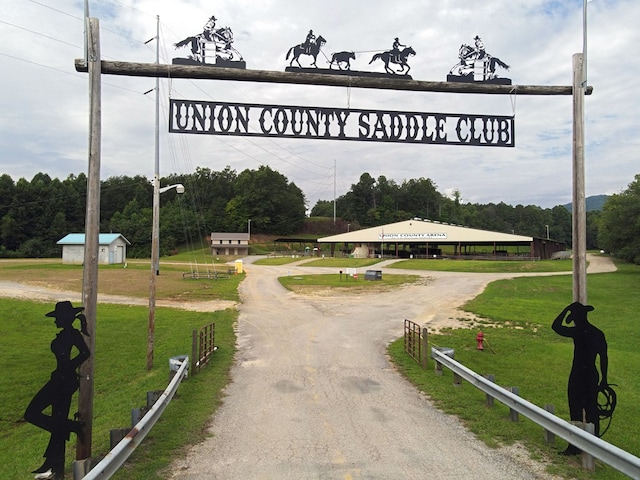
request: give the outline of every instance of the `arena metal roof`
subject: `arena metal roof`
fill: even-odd
[[[503,244],[512,243],[528,244],[533,241],[533,237],[475,229],[468,227],[415,218],[414,219],[330,236],[317,239],[321,243],[378,243],[382,242],[405,243],[432,243],[443,244],[472,243],[476,244],[485,243],[496,243]]]

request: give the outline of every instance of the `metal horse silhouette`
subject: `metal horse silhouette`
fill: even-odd
[[[385,65],[385,71],[390,74],[397,74],[389,65],[390,63],[399,65],[400,69],[396,72],[407,75],[410,69],[410,67],[407,62],[409,56],[413,56],[417,54],[411,46],[402,45],[397,36],[394,40],[393,46],[391,50],[374,54],[369,64],[370,64],[377,60],[382,60]],[[405,47],[401,50],[399,48],[401,47]]]
[[[90,352],[81,333],[88,335],[86,319],[82,312],[85,307],[73,307],[70,301],[57,302],[54,310],[44,316],[55,318],[55,325],[61,329],[51,343],[51,350],[56,358],[56,368],[51,374],[49,381],[38,391],[29,404],[24,415],[26,421],[51,433],[50,440],[44,454],[45,460],[41,466],[32,472],[38,474],[35,478],[64,478],[65,444],[72,432],[82,438],[84,424],[80,421],[68,419],[72,397],[79,387],[78,367],[90,357]],[[81,323],[81,331],[74,328],[73,323],[77,318]],[[72,357],[73,349],[77,350],[77,354]],[[44,413],[50,406],[50,414]]]
[[[234,39],[232,30],[228,27],[216,28],[216,17],[212,15],[203,27],[203,32],[194,36],[190,36],[180,41],[175,44],[176,49],[181,47],[190,46],[192,54],[188,59],[177,58],[172,60],[174,64],[205,64],[238,68],[246,68],[246,64],[242,56],[233,46]],[[212,57],[207,52],[207,46],[213,46],[214,56],[214,62],[207,62],[207,58]]]
[[[600,431],[600,419],[609,418],[610,423],[616,404],[616,395],[608,381],[608,361],[607,344],[604,333],[587,320],[587,312],[594,310],[592,306],[574,302],[563,309],[553,322],[552,329],[561,336],[572,338],[574,345],[574,355],[567,388],[570,417],[572,421],[582,421],[593,424],[595,428],[594,434],[600,437],[607,431]],[[570,444],[562,454],[571,455],[580,453],[580,449]],[[598,356],[600,373],[595,364]],[[574,323],[573,327],[563,325],[564,320],[567,324]],[[599,403],[599,396],[603,397],[606,401]]]
[[[329,63],[330,65],[330,69],[332,68],[334,63],[337,65],[339,70],[342,70],[342,64],[345,64],[346,70],[350,70],[351,67],[350,60],[355,60],[356,58],[355,53],[351,51],[344,51],[340,52],[332,53],[331,59]]]
[[[304,42],[293,46],[287,51],[286,60],[292,59],[284,71],[307,73],[375,77],[392,77],[407,79],[412,79],[408,74],[410,67],[407,62],[408,58],[416,54],[414,49],[401,44],[398,38],[395,38],[392,49],[374,54],[369,64],[381,59],[385,66],[385,72],[359,71],[351,70],[351,61],[356,59],[356,51],[339,51],[331,54],[330,60],[322,50],[327,41],[323,36],[314,34],[313,30],[309,30]],[[319,68],[317,64],[317,58],[320,53],[324,55],[330,68]],[[302,55],[312,56],[312,63],[307,67],[303,67],[299,60]],[[399,70],[395,71],[390,64],[395,64],[400,66]],[[405,47],[402,51],[399,47]]]
[[[459,62],[452,67],[447,77],[447,81],[458,82],[475,82],[501,84],[511,85],[511,80],[507,78],[499,78],[496,73],[496,66],[506,69],[511,68],[507,64],[498,58],[488,54],[480,37],[474,37],[475,46],[470,46],[462,43],[458,53]]]
[[[317,69],[317,57],[326,42],[326,39],[320,35],[316,37],[311,29],[306,38],[305,42],[293,46],[287,51],[286,60],[288,60],[290,56],[292,57],[289,66],[295,68],[293,64],[295,60],[299,68],[303,68],[299,61],[300,55],[305,55],[313,57],[313,62],[310,64]]]

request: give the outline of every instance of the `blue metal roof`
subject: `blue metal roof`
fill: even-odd
[[[81,233],[72,233],[67,235],[58,241],[57,244],[62,245],[85,245],[85,234]],[[116,233],[100,233],[99,236],[99,245],[109,245],[120,237],[122,237],[127,244],[131,244],[122,234]]]

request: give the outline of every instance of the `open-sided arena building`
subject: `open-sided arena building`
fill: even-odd
[[[359,258],[380,256],[400,258],[439,258],[443,257],[466,258],[537,259],[551,258],[566,250],[566,244],[554,240],[482,230],[456,225],[414,218],[410,220],[319,238],[318,243],[330,244],[331,256],[344,254]]]

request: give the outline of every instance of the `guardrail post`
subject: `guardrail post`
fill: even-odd
[[[551,445],[555,445],[555,434],[546,429],[544,431],[544,438],[545,444]],[[544,409],[548,412],[555,415],[555,406],[552,404],[545,404]]]
[[[132,409],[131,413],[131,417],[132,427],[139,423],[140,421],[146,414],[149,410],[149,408],[145,406],[141,407]]]
[[[510,421],[514,422],[518,422],[519,418],[519,413],[515,410],[512,408],[510,408]],[[519,395],[519,387],[515,386],[509,387],[509,391],[515,395]]]
[[[132,430],[129,428],[120,428],[116,429],[110,429],[110,451]]]
[[[462,378],[458,373],[454,372],[453,375],[453,385],[457,387],[458,385],[459,387],[462,383]]]
[[[161,396],[162,396],[163,392],[162,390],[156,390],[154,391],[148,391],[146,395],[147,407],[152,407]]]
[[[581,456],[583,470],[591,471],[595,471],[595,460],[593,456],[584,451],[583,450]],[[595,426],[591,423],[587,423],[579,421],[572,421],[571,423],[576,426],[580,428],[593,435],[595,434]]]
[[[434,370],[436,375],[442,375],[443,373],[443,365],[436,359],[434,359],[435,363],[435,370]]]
[[[426,369],[428,365],[428,355],[429,357],[428,348],[428,331],[426,327],[423,327],[422,332],[422,336],[421,341],[422,343],[421,347],[422,359],[421,357],[422,369]]]
[[[586,470],[591,471],[595,471],[595,460],[593,456],[583,451],[582,456],[582,465]],[[585,426],[585,430],[589,433],[595,436],[595,425],[592,423],[587,423]]]
[[[72,467],[72,474],[74,480],[79,480],[83,479],[100,460],[100,458],[94,457],[89,457],[89,458],[78,460],[74,460]]]
[[[486,396],[486,405],[489,407],[493,407],[494,403],[494,397],[487,393]],[[489,382],[495,383],[495,375],[493,374],[488,374],[484,376]]]

